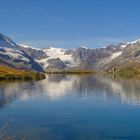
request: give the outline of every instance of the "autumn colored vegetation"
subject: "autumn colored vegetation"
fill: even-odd
[[[31,71],[19,70],[13,68],[2,66],[0,66],[0,80],[36,80],[45,79],[45,74],[43,73],[35,72]]]

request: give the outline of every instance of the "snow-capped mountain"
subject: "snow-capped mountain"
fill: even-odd
[[[44,52],[45,51],[37,48],[35,48],[25,45],[21,44],[19,46],[21,50],[28,54],[30,56],[35,60],[39,60],[43,59],[47,57],[46,53]]]
[[[44,59],[39,60],[39,62],[37,59],[37,62],[42,63],[46,62],[45,63],[45,65],[44,65],[46,69],[50,64],[50,61],[48,60],[54,60],[54,59],[58,60],[59,59],[64,63],[66,67],[74,67],[76,64],[73,57],[73,53],[69,53],[67,50],[60,48],[56,48],[50,47],[48,48],[47,48],[43,50],[46,54],[47,56],[49,56]]]
[[[34,57],[36,62],[38,62],[45,70],[50,69],[94,69],[99,70],[112,68],[113,67],[124,66],[124,63],[127,67],[131,64],[140,66],[140,40],[137,40],[132,42],[120,43],[116,45],[110,45],[106,47],[102,48],[90,49],[84,46],[82,46],[76,49],[67,50],[62,48],[56,48],[50,47],[42,50],[33,48],[28,46],[28,47],[22,46],[25,52],[29,55]],[[30,47],[32,54],[28,52]]]
[[[109,69],[115,67],[140,67],[140,40],[138,40],[131,42],[127,42],[126,44],[121,46],[122,49],[123,50],[118,53],[118,56],[117,56],[111,61],[105,65],[104,64],[104,69]]]
[[[67,50],[62,48],[58,48],[50,47],[42,50],[33,48],[28,46],[20,45],[21,49],[25,51],[28,55],[32,56],[35,60],[37,62],[41,65],[42,65],[44,69],[94,69],[97,62],[105,58],[110,57],[113,59],[117,56],[120,51],[122,50],[121,45],[112,45],[105,47],[107,48],[90,49],[84,46],[82,46],[76,49]]]
[[[132,42],[121,43],[116,45],[110,45],[106,47],[102,48],[100,48],[90,49],[85,46],[82,46],[76,49],[71,49],[67,50],[62,48],[57,48],[51,47],[43,49],[40,49],[32,47],[25,45],[18,45],[14,42],[8,37],[2,34],[0,34],[0,64],[9,66],[20,69],[35,70],[39,71],[46,70],[58,70],[79,69],[91,69],[98,70],[109,69],[115,67],[120,67],[124,66],[129,67],[129,66],[140,67],[140,39]]]
[[[75,66],[76,66],[76,64],[74,60],[73,53],[73,51],[67,50],[60,48],[48,47],[50,48],[42,49],[43,50],[33,48],[28,46],[29,47],[22,45],[20,45],[21,49],[25,51],[28,55],[32,56],[35,60],[37,62],[45,69],[52,68],[64,69],[64,68],[66,69],[71,68]]]
[[[36,62],[35,62],[33,58],[27,54],[22,50],[21,50],[19,46],[8,37],[2,34],[0,34],[0,64],[3,65],[8,66],[19,69],[28,70],[43,71],[42,67]]]

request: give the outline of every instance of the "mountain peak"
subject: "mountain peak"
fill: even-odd
[[[83,45],[81,46],[80,47],[80,48],[89,49],[85,46]]]
[[[29,46],[30,45],[20,44],[21,47],[26,48],[32,49],[35,50],[41,50],[41,49]]]
[[[16,48],[17,46],[15,42],[14,42],[8,37],[1,33],[0,34],[0,47],[12,48]]]
[[[127,42],[127,44],[131,44],[140,43],[140,39],[138,39],[136,40],[131,42]]]

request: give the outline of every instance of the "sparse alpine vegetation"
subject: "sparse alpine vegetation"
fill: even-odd
[[[5,80],[9,80],[7,81],[12,80],[38,80],[45,79],[45,74],[43,73],[35,72],[31,71],[19,70],[13,68],[2,66],[0,66],[0,81]]]
[[[105,75],[109,75],[117,78],[140,78],[140,68],[138,67],[115,67],[117,68],[113,67],[115,68],[110,69],[105,72]]]

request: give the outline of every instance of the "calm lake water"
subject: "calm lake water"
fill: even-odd
[[[131,79],[128,80],[114,79],[102,77],[98,77],[90,75],[81,76],[71,75],[66,76],[64,75],[54,75],[50,76],[47,76],[47,79],[41,81],[33,82],[16,82],[10,83],[0,82],[0,125],[1,129],[6,123],[9,123],[8,127],[1,132],[0,133],[0,138],[8,135],[13,136],[17,139],[20,139],[25,136],[27,140],[140,140],[140,81]]]

